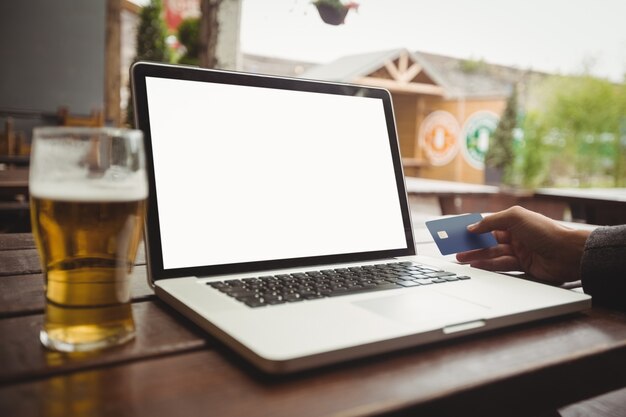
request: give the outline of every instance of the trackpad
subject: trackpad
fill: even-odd
[[[414,326],[441,327],[448,325],[483,319],[488,308],[483,306],[432,291],[413,291],[406,294],[390,296],[354,302],[353,304],[394,321]]]

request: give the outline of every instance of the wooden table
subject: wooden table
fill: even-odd
[[[559,201],[569,205],[573,218],[592,224],[614,225],[619,224],[626,224],[626,188],[592,188],[588,189],[580,188],[542,188],[536,190],[535,195],[538,199],[549,201]]]
[[[28,168],[12,168],[4,170],[0,170],[0,233],[7,232],[26,232],[30,230],[29,199],[28,177],[29,173]]]
[[[7,416],[208,416],[371,416],[376,415],[529,416],[626,385],[626,314],[599,308],[561,318],[552,319],[443,343],[401,351],[276,379],[257,372],[218,342],[154,297],[146,282],[146,270],[141,253],[132,277],[133,309],[137,325],[137,338],[129,344],[99,353],[71,355],[45,351],[37,341],[44,307],[43,280],[31,234],[0,234],[0,416]],[[418,224],[418,250],[424,254],[435,254],[436,250]]]
[[[30,155],[0,155],[0,164],[8,165],[12,165],[24,167],[28,166],[30,162]]]
[[[13,169],[0,170],[0,199],[14,198],[17,195],[28,195],[28,184],[29,168],[15,168]]]
[[[476,184],[420,178],[405,177],[408,196],[411,202],[424,204],[426,198],[435,199],[441,215],[458,214],[476,212],[494,212],[503,210],[514,205],[519,205],[541,213],[556,220],[564,220],[566,210],[568,206],[567,202],[557,200],[537,199],[532,191],[517,190],[509,188],[490,185]]]

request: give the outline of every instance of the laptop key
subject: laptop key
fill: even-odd
[[[351,285],[347,287],[347,290],[350,291],[355,290],[359,290],[364,289],[364,287],[360,285]]]
[[[306,300],[311,300],[315,299],[324,298],[324,295],[318,294],[309,294],[302,297],[303,298]]]
[[[271,300],[282,300],[282,295],[281,295],[278,293],[266,293],[261,295],[261,297],[267,302]]]
[[[266,304],[269,305],[271,305],[284,304],[286,301],[282,299],[274,299],[270,300],[266,300]]]
[[[421,285],[417,282],[413,281],[401,281],[403,282],[399,282],[398,284],[404,287],[410,287],[417,286]]]
[[[258,294],[254,291],[248,291],[243,290],[239,291],[229,292],[229,295],[233,297],[238,299],[241,298],[253,297]]]
[[[456,275],[456,274],[450,272],[440,271],[442,272],[438,272],[428,273],[427,275],[434,278],[437,277],[439,277],[444,278],[444,277]]]
[[[247,306],[255,308],[258,307],[266,306],[267,304],[264,303],[263,300],[255,299],[250,299],[245,301],[241,300],[239,301],[243,301]]]
[[[286,294],[283,298],[284,300],[288,302],[292,302],[303,301],[303,299],[300,295],[296,293],[291,293],[293,294]]]
[[[327,296],[331,297],[364,293],[368,292],[385,290],[390,289],[395,289],[404,288],[400,285],[392,284],[388,283],[388,284],[378,286],[374,288],[364,288],[349,290],[347,289],[338,291],[334,291]]]

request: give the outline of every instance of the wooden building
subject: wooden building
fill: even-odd
[[[404,48],[386,51],[343,57],[330,63],[314,67],[300,75],[305,78],[363,84],[387,88],[392,94],[401,150],[407,175],[427,178],[478,183],[484,183],[484,156],[495,128],[514,84],[524,85],[533,73],[512,68],[488,64],[482,61],[461,60],[444,56],[420,52],[410,52]]]

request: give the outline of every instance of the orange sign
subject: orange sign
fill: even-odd
[[[445,111],[436,111],[429,114],[420,125],[418,140],[431,165],[440,166],[445,165],[452,161],[459,151],[459,146],[458,137],[460,129],[459,123],[453,115]]]

